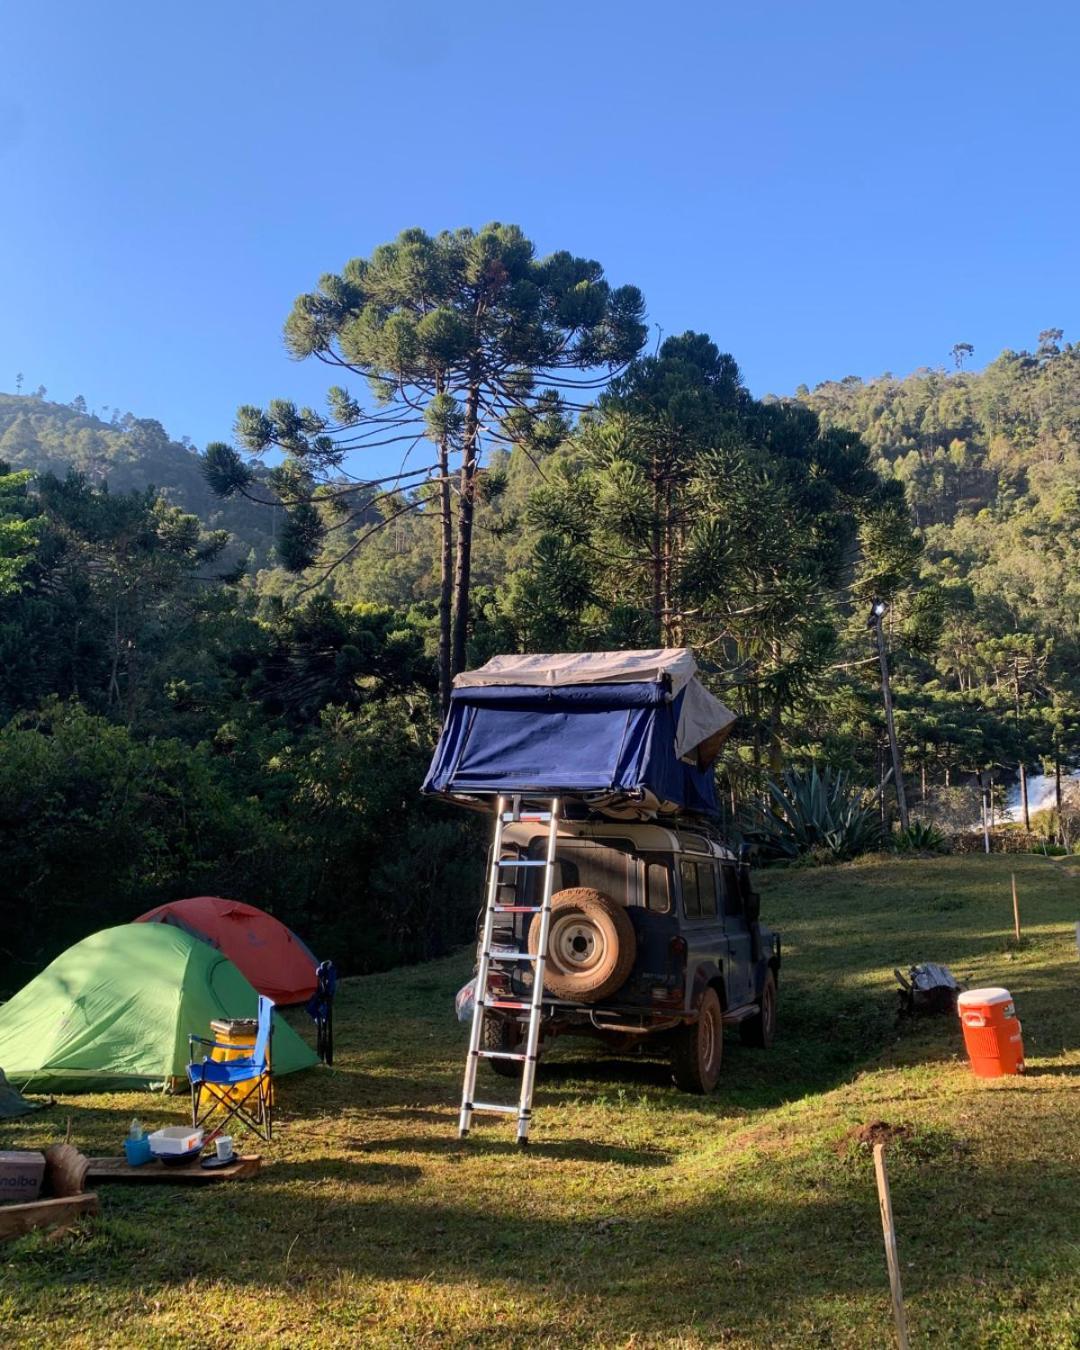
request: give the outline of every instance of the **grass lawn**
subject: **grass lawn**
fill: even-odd
[[[465,1031],[452,1020],[451,998],[472,964],[469,955],[345,983],[338,1000],[338,1064],[280,1081],[280,1127],[260,1178],[193,1192],[166,1187],[102,1188],[102,1216],[57,1239],[35,1234],[0,1248],[0,1341],[5,1346],[384,1346],[882,1346],[892,1343],[888,1289],[870,1153],[853,1132],[876,1119],[902,1128],[888,1154],[913,1345],[1075,1347],[1080,1341],[1080,976],[1075,927],[1080,915],[1080,870],[1067,859],[973,857],[865,863],[761,876],[765,918],[785,935],[779,1039],[772,1052],[753,1051],[729,1036],[720,1091],[707,1100],[678,1094],[659,1060],[604,1060],[588,1042],[563,1041],[540,1068],[532,1150],[516,1150],[512,1123],[481,1117],[465,1146],[455,1136]],[[897,1024],[893,968],[925,959],[945,962],[969,985],[1004,984],[1016,995],[1030,1067],[1026,1077],[985,1084],[969,1075],[952,1018]],[[68,1098],[47,1113],[0,1127],[0,1147],[43,1145],[59,1134],[68,1118],[84,1152],[116,1152],[132,1115],[153,1126],[184,1120],[179,1099],[106,1095]],[[1009,870],[1016,870],[1026,938],[1013,952]]]

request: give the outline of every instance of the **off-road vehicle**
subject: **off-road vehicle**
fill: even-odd
[[[565,819],[559,822],[546,976],[542,1044],[563,1033],[594,1036],[619,1053],[650,1040],[667,1046],[678,1087],[699,1094],[713,1090],[721,1070],[724,1028],[737,1025],[744,1043],[769,1048],[775,1035],[781,950],[779,936],[759,923],[759,898],[751,887],[748,864],[708,832],[678,824]],[[494,935],[489,990],[510,1000],[530,997],[533,968],[519,954],[537,949],[539,914],[503,915]],[[513,1051],[520,1046],[528,1013],[486,1011],[481,1043],[486,1050]],[[523,822],[508,824],[503,833],[501,857],[542,861],[547,849],[547,828]],[[502,904],[537,905],[544,868],[507,869]],[[520,1073],[519,1061],[489,1058],[493,1071],[509,1076]]]

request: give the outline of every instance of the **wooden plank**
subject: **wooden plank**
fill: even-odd
[[[79,1195],[35,1201],[21,1204],[0,1206],[0,1241],[17,1237],[38,1228],[70,1225],[75,1219],[84,1214],[95,1214],[100,1210],[97,1194],[90,1192]]]
[[[167,1166],[155,1161],[135,1167],[130,1166],[123,1156],[90,1158],[87,1176],[88,1183],[97,1184],[109,1182],[192,1185],[205,1184],[234,1179],[243,1179],[257,1174],[261,1167],[261,1157],[257,1155],[239,1155],[235,1162],[226,1167],[211,1169],[202,1169],[199,1158],[183,1165]]]
[[[874,1145],[874,1164],[886,1255],[897,1340],[899,1350],[909,1350],[909,1344],[898,1257],[894,1222],[885,1156],[884,1143],[879,1142]]]

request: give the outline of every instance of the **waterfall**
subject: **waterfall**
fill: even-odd
[[[1054,809],[1055,805],[1055,776],[1039,774],[1028,776],[1029,813],[1033,815],[1040,810]],[[1016,822],[1022,820],[1020,785],[1018,780],[1008,789],[1004,814],[1005,819]],[[1080,781],[1080,769],[1068,773],[1062,772],[1063,790],[1068,781]]]

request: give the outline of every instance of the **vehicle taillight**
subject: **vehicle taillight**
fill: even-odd
[[[681,936],[672,936],[669,942],[669,951],[671,955],[675,960],[680,961],[685,959],[687,954],[688,949],[686,940]]]

